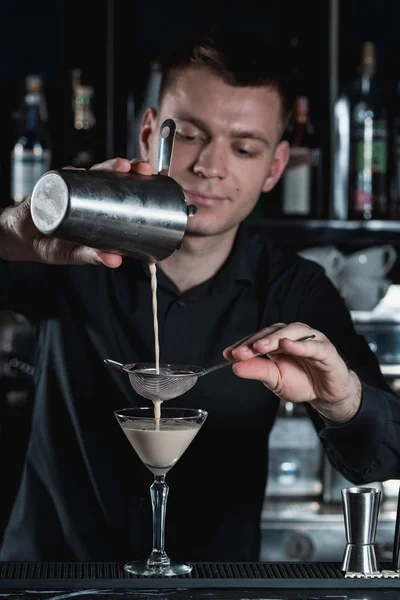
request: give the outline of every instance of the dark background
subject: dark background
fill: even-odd
[[[198,4],[187,2],[162,2],[154,0],[123,2],[100,0],[95,2],[56,0],[3,0],[0,4],[0,92],[3,102],[0,118],[1,205],[8,204],[9,182],[9,155],[15,133],[12,115],[20,106],[25,75],[37,72],[43,76],[49,112],[49,121],[53,142],[53,166],[63,166],[67,131],[70,124],[70,71],[77,66],[83,70],[84,82],[93,84],[95,88],[95,108],[99,132],[99,160],[126,153],[126,99],[129,92],[134,92],[136,106],[140,105],[150,63],[163,50],[211,24],[240,28],[256,32],[269,40],[290,47],[290,40],[296,38],[297,44],[293,49],[293,65],[304,92],[310,95],[312,115],[322,134],[322,139],[327,139],[329,131],[328,106],[328,2],[311,1],[302,3],[288,1],[256,3],[248,2],[234,9],[231,2],[204,1]]]
[[[68,147],[68,132],[71,127],[71,96],[70,71],[77,66],[83,70],[83,82],[95,87],[94,107],[98,123],[98,160],[127,155],[127,96],[133,94],[136,107],[140,107],[150,63],[163,50],[211,24],[252,31],[277,45],[277,59],[280,47],[286,49],[290,55],[295,93],[307,94],[310,98],[311,118],[320,137],[323,154],[323,193],[324,217],[328,213],[330,174],[329,43],[329,0],[295,0],[266,0],[261,4],[251,1],[235,7],[231,2],[205,0],[201,3],[149,0],[123,2],[115,0],[82,1],[70,0],[3,0],[0,4],[0,92],[3,107],[0,112],[0,207],[9,204],[9,157],[15,134],[13,114],[21,106],[24,80],[27,74],[38,73],[43,76],[49,112],[49,122],[53,145],[53,167],[65,166]],[[339,82],[340,88],[355,77],[362,43],[369,40],[376,44],[379,72],[383,80],[388,104],[395,109],[396,84],[400,74],[400,37],[397,32],[400,19],[400,2],[396,0],[340,0],[340,29]]]

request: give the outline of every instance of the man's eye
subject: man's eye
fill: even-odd
[[[256,152],[248,150],[247,149],[238,147],[237,149],[236,147],[236,152],[241,156],[247,158],[251,158],[255,156],[256,156]]]
[[[196,141],[198,138],[199,137],[193,134],[187,134],[180,132],[176,131],[176,138],[181,140],[184,141],[189,141],[187,142]]]

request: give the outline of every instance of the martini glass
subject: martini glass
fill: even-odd
[[[125,570],[131,574],[149,576],[157,575],[170,576],[188,574],[192,569],[192,565],[172,563],[164,550],[166,506],[169,488],[166,482],[166,474],[176,463],[199,431],[208,414],[205,410],[195,409],[161,408],[161,417],[156,419],[154,415],[154,409],[146,407],[120,409],[114,412],[116,419],[136,452],[143,463],[154,474],[154,480],[150,488],[153,520],[153,550],[146,561],[135,561],[124,565]]]

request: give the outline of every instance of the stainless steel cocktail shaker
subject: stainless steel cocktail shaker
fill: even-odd
[[[55,170],[45,173],[38,181],[33,190],[31,200],[31,213],[35,226],[43,233],[99,249],[152,262],[158,262],[166,258],[181,246],[188,218],[196,213],[196,207],[187,205],[183,191],[176,181],[168,176],[172,152],[175,130],[175,122],[169,119],[161,127],[157,175],[147,176],[135,173],[110,172],[95,170]]]

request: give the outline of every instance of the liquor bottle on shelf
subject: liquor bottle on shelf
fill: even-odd
[[[71,79],[72,97],[72,101],[71,105],[72,109],[74,109],[75,99],[75,93],[77,86],[81,85],[82,81],[81,82],[82,76],[82,70],[79,68],[73,68],[71,72]]]
[[[394,111],[391,116],[391,122],[389,140],[388,171],[388,217],[391,219],[400,219],[400,81],[398,81],[396,87],[395,102]]]
[[[94,93],[94,89],[92,86],[75,83],[73,90],[73,120],[72,143],[71,162],[72,166],[80,168],[89,168],[96,162],[95,158],[96,150],[96,120],[92,104]]]
[[[367,41],[362,47],[359,75],[354,81],[348,93],[350,102],[350,126],[349,205],[348,218],[360,220],[381,219],[387,218],[387,174],[388,136],[387,113],[379,83],[376,74],[376,58],[375,45]]]
[[[350,101],[347,92],[342,91],[334,103],[333,118],[334,126],[333,137],[334,141],[333,160],[333,173],[332,206],[332,218],[339,220],[347,220],[349,211],[349,185],[350,143]]]
[[[305,96],[297,96],[295,103],[294,111],[286,129],[285,136],[290,145],[290,158],[282,179],[282,212],[284,216],[307,218],[318,217],[320,212],[321,192],[321,150],[318,143],[316,132],[309,115],[309,99]]]
[[[17,204],[23,201],[28,195],[41,175],[50,169],[52,157],[51,142],[48,126],[48,121],[46,100],[42,87],[42,78],[38,75],[29,75],[26,79],[26,83],[23,107],[18,115],[17,132],[17,138],[11,152],[11,175],[10,188],[12,201]]]

